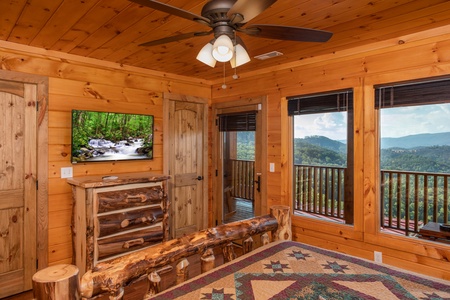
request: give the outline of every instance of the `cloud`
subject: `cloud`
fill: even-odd
[[[450,132],[450,104],[437,104],[433,105],[427,105],[380,109],[380,128],[382,137],[399,137],[424,133],[429,133]],[[294,116],[294,134],[295,138],[302,138],[317,135],[324,136],[334,140],[345,140],[347,132],[347,112],[340,112],[338,113],[330,113],[303,115]]]
[[[318,135],[325,136],[331,139],[338,140],[342,140],[346,139],[347,125],[346,117],[346,113],[342,112],[337,113],[326,113],[320,114],[300,115],[294,117],[294,134],[296,138],[303,138],[307,136],[311,136]]]
[[[405,107],[383,109],[380,111],[381,137],[398,137],[416,134],[427,133],[450,132],[450,104],[440,104],[436,105],[429,105]]]

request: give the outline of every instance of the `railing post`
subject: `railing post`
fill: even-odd
[[[283,240],[292,240],[291,217],[290,211],[290,207],[286,206],[277,205],[270,207],[270,215],[276,219],[278,224],[277,229],[272,232],[273,239],[274,241]]]

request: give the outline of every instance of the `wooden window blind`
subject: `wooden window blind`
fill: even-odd
[[[450,79],[442,79],[440,80],[416,83],[407,83],[405,84],[377,86],[375,88],[375,106],[377,109],[384,108],[408,106],[429,104],[450,103]]]
[[[328,93],[297,97],[292,97],[288,98],[288,116],[319,113],[347,111],[352,108],[353,100],[353,90],[342,90],[339,91]]]
[[[256,131],[256,119],[257,111],[251,111],[247,112],[243,112],[227,114],[219,115],[218,117],[219,127],[219,131]]]

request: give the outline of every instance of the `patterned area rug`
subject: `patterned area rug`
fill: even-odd
[[[321,300],[342,299],[377,299],[381,300],[400,299],[414,299],[427,300],[450,299],[450,282],[431,278],[388,267],[388,266],[295,242],[283,242],[268,245],[253,252],[248,256],[240,258],[227,265],[222,266],[158,295],[153,299],[258,299],[317,299]]]

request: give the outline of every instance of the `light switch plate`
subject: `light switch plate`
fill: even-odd
[[[270,172],[275,172],[275,167],[274,163],[270,163],[269,166]]]
[[[73,177],[73,168],[71,167],[64,167],[62,168],[61,169],[61,178],[68,178]]]

